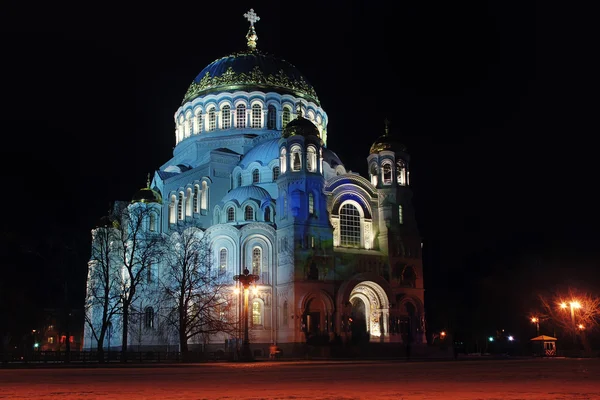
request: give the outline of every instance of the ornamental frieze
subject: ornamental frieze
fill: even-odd
[[[313,87],[306,82],[303,77],[296,79],[290,78],[282,69],[276,74],[271,74],[267,75],[262,72],[259,66],[255,66],[249,73],[236,73],[230,66],[224,73],[219,76],[210,76],[210,72],[207,71],[205,75],[201,78],[199,82],[193,81],[185,95],[184,100],[193,98],[205,91],[224,86],[247,85],[258,85],[280,87],[288,89],[302,93],[311,97],[318,101],[318,98]]]

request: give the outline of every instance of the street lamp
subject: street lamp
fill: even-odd
[[[568,303],[564,302],[561,303],[560,306],[562,309],[566,309],[568,306],[570,309],[571,321],[573,326],[575,325],[574,310],[577,309],[581,308],[581,304],[578,301],[574,300]],[[573,342],[575,343],[577,342],[575,334],[575,332],[573,332]]]
[[[248,269],[246,267],[243,271],[243,274],[233,276],[234,281],[239,282],[242,284],[244,291],[244,337],[243,342],[241,359],[245,361],[252,361],[253,359],[250,349],[249,342],[248,319],[248,294],[250,285],[255,282],[259,280],[259,275],[250,274]]]
[[[531,320],[531,322],[536,324],[536,328],[537,336],[539,336],[539,318],[535,317],[532,317]]]

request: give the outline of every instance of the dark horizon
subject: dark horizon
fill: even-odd
[[[0,122],[3,131],[4,185],[2,230],[6,252],[32,268],[12,275],[14,279],[32,279],[37,292],[36,306],[61,302],[61,280],[52,269],[61,263],[52,249],[67,242],[74,252],[69,278],[72,305],[82,304],[91,230],[115,200],[127,200],[146,183],[146,177],[169,159],[175,142],[173,117],[191,81],[208,63],[244,47],[247,25],[241,15],[252,6],[262,19],[257,24],[258,48],[292,62],[313,85],[329,118],[329,148],[337,153],[347,168],[365,175],[370,144],[384,132],[384,118],[391,120],[391,132],[407,145],[411,158],[411,183],[424,249],[425,287],[429,328],[436,331],[457,323],[462,329],[491,329],[506,325],[511,329],[524,329],[538,291],[569,286],[591,291],[600,287],[596,196],[592,186],[596,168],[592,160],[595,150],[586,137],[593,128],[590,87],[594,70],[583,24],[579,24],[546,5],[479,1],[472,4],[400,5],[333,2],[315,8],[259,2],[222,9],[202,5],[203,16],[215,12],[218,18],[200,18],[195,29],[183,26],[168,13],[139,19],[133,31],[119,18],[109,31],[100,14],[85,27],[43,25],[5,25],[2,42],[5,80]],[[44,263],[22,259],[20,249],[32,255],[30,248],[49,250]],[[24,248],[12,249],[11,234]],[[37,245],[48,240],[59,242],[55,247]],[[27,293],[33,290],[27,282],[19,282]]]

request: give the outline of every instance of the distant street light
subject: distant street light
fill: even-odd
[[[253,359],[250,349],[249,342],[248,319],[248,294],[250,285],[254,283],[259,280],[259,275],[250,274],[248,269],[246,267],[243,271],[243,274],[233,276],[234,281],[240,282],[242,284],[244,291],[244,338],[242,348],[242,360],[247,361],[252,361]],[[256,286],[254,289],[256,290]]]
[[[531,322],[536,324],[536,328],[537,336],[539,336],[539,318],[535,317],[532,317],[531,320]]]
[[[561,309],[566,309],[568,306],[570,309],[571,321],[574,327],[575,323],[574,310],[577,309],[581,308],[581,304],[577,300],[573,300],[568,303],[564,302],[563,301],[560,305]],[[574,331],[572,336],[574,344],[575,343],[577,343],[575,333]]]

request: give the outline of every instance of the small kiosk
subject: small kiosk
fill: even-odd
[[[547,357],[551,357],[556,356],[556,344],[557,338],[552,337],[545,335],[541,335],[530,339],[532,343],[533,347],[533,352],[535,356]]]

